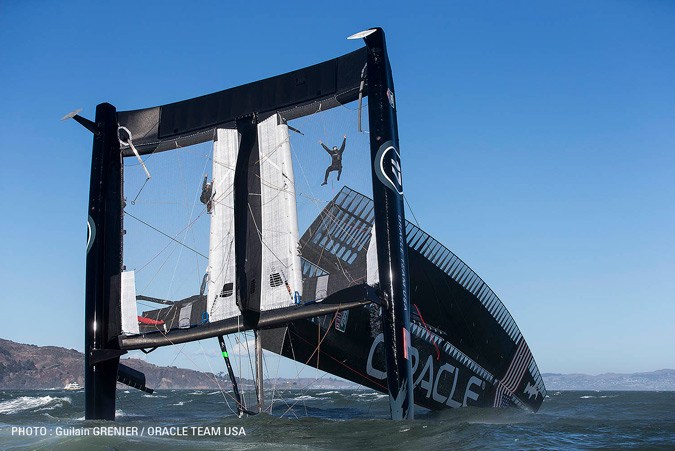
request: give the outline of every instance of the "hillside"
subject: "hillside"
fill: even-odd
[[[18,343],[8,340],[0,339],[0,389],[38,389],[63,388],[67,383],[77,382],[84,387],[84,355],[78,351],[54,346],[38,346]],[[216,379],[223,389],[230,387],[229,379],[223,375],[215,376],[188,369],[172,367],[161,367],[136,359],[121,359],[124,364],[146,374],[146,383],[148,387],[156,389],[217,389]],[[269,382],[275,385],[289,385],[294,388],[302,388],[310,385],[314,388],[353,388],[358,386],[347,381],[331,378],[322,378],[318,384],[313,378],[301,378],[293,381],[284,379],[270,379]],[[251,384],[251,380],[241,379],[240,384],[244,385]]]
[[[84,385],[83,354],[78,351],[54,346],[37,346],[0,339],[0,389],[38,389],[61,388],[67,383],[74,382]],[[675,369],[664,369],[658,371],[630,374],[607,373],[595,376],[580,374],[562,374],[546,373],[542,375],[548,390],[648,390],[675,391]],[[172,367],[160,367],[141,360],[122,358],[123,363],[146,374],[147,387],[158,389],[218,389],[214,379],[224,388],[230,388],[229,379],[222,374],[214,376],[188,369]],[[299,388],[310,386],[314,388],[356,388],[356,385],[341,379],[325,378],[316,383],[314,378],[302,378],[293,381],[286,379],[273,379],[269,381],[274,385],[288,385]],[[243,379],[239,382],[244,385],[252,384],[250,380]]]

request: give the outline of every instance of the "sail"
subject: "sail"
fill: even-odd
[[[234,248],[234,199],[232,187],[234,179],[234,173],[239,145],[239,136],[236,129],[218,129],[216,139],[213,146],[213,162],[212,199],[209,244],[209,258],[207,304],[208,320],[214,322],[236,316],[240,313],[235,301],[236,286]]]
[[[136,290],[135,283],[135,275],[134,271],[125,271],[121,273],[121,321],[122,333],[127,334],[139,334],[139,325],[137,315]]]
[[[298,251],[299,235],[293,170],[289,137],[288,126],[280,121],[276,114],[258,124],[260,164],[262,223],[260,228],[262,244],[262,288],[261,311],[284,307],[294,304],[296,299],[302,296],[302,276]]]
[[[247,222],[254,232],[250,241],[260,241],[255,248],[260,250],[260,258],[247,257],[248,280],[255,280],[257,274],[261,274],[260,311],[270,310],[291,305],[302,295],[302,276],[298,251],[299,236],[293,170],[287,125],[279,120],[276,114],[257,124],[257,154],[253,156],[252,166],[257,166],[251,178],[258,192],[248,192],[248,200],[243,212],[249,217]],[[237,129],[218,129],[213,148],[213,170],[207,304],[208,320],[213,322],[238,316],[241,312],[236,302],[237,284],[235,250],[234,176],[239,151],[240,135]]]

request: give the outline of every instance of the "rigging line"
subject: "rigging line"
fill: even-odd
[[[275,385],[272,395],[272,399],[265,411],[269,410],[271,414],[273,405],[276,400],[283,402],[288,408],[289,405],[283,397],[284,391],[277,390]],[[279,357],[276,377],[278,378],[279,370],[279,366],[280,366],[284,342],[288,333],[288,327],[286,327],[286,331],[284,333],[284,337],[280,348],[278,353]],[[295,369],[297,370],[299,362],[295,358],[295,354],[293,346],[292,341],[289,341],[293,358],[293,362],[295,365]],[[296,419],[299,417],[293,412],[292,412]],[[298,371],[298,374],[302,373],[302,369]],[[275,395],[274,390],[278,393]],[[305,407],[306,410],[306,404]]]
[[[172,346],[176,347],[182,355],[188,359],[197,369],[199,371],[203,374],[209,379],[217,385],[218,385],[215,379],[209,376],[209,374],[202,370],[200,366],[190,358],[190,356],[184,353],[169,337],[167,333],[155,326],[156,330],[161,334],[162,334],[165,339],[170,342]],[[230,397],[234,400],[233,396],[226,392],[222,392]]]
[[[248,356],[249,365],[251,372],[251,378],[253,379],[254,378],[256,374],[254,371],[253,366],[250,349],[250,341],[248,337],[248,331],[245,331],[240,334],[243,334],[245,338],[246,349]],[[240,347],[242,345],[241,341],[239,337],[235,336],[235,340],[239,342]],[[257,396],[257,392],[258,394],[257,384],[253,384],[255,385],[255,390]],[[241,352],[240,355],[241,357]],[[240,369],[241,371],[241,366]]]
[[[421,228],[420,224],[415,215],[408,200],[407,196],[404,193],[403,197],[405,201],[408,206],[408,208],[412,214],[413,218],[414,218],[416,223],[419,228]]]
[[[246,394],[245,387],[242,383],[239,387],[242,406],[245,407]],[[239,358],[239,365],[235,365],[235,377],[238,370],[239,376],[240,381],[241,379],[241,375],[242,371],[241,366],[241,351],[236,354]],[[235,349],[230,338],[229,334],[224,337],[227,338],[228,345],[228,349]]]
[[[136,205],[135,204],[142,191],[150,179],[149,177],[145,179],[145,181],[138,192],[135,197],[131,202],[132,205]]]
[[[254,165],[258,164],[258,165],[268,159],[280,148],[281,148],[284,143],[288,141],[290,146],[290,135],[285,138],[278,144],[268,153],[264,155],[261,156],[254,164]]]
[[[281,265],[283,267],[287,269],[290,265],[286,265],[276,254],[265,241],[262,237],[262,233],[257,224],[253,213],[251,208],[250,203],[247,203],[255,227],[260,241],[270,252],[278,261]]]
[[[155,384],[156,387],[159,387],[159,384],[161,384],[163,379],[164,379],[164,373],[166,373],[166,369],[171,367],[174,363],[180,354],[180,352],[177,352],[173,357],[173,359],[169,365],[162,368],[162,372],[159,374],[159,378],[157,378],[157,382]],[[183,349],[186,345],[184,344],[179,348]]]
[[[190,227],[203,215],[206,210],[205,208],[195,219],[195,220],[190,223],[176,234],[174,237],[176,237],[185,230],[189,227]],[[137,273],[148,265],[163,252],[166,250],[171,243],[170,242],[159,252],[149,261],[140,269],[136,271]],[[125,211],[126,214],[128,214],[133,217],[134,216]],[[145,224],[151,227],[153,227],[148,224]],[[162,233],[161,230],[160,233]],[[134,218],[137,219],[139,218]],[[176,241],[178,240],[173,240]]]
[[[217,196],[219,197],[214,197],[212,200],[215,204],[223,206],[224,208],[233,209],[233,207],[225,204],[223,200],[222,199],[229,195],[233,190],[234,188],[234,184],[230,184],[232,185],[228,186],[225,192]]]
[[[213,279],[213,281],[219,279],[221,275],[229,266],[230,259],[231,255],[231,250],[234,240],[231,239],[227,254],[227,257],[225,261],[225,264],[221,266],[219,272]],[[212,322],[211,318],[213,317],[216,306],[221,298],[224,298],[224,296],[220,296],[221,291],[218,290],[217,287],[213,287],[216,288],[216,293],[213,299],[211,307],[209,311],[209,321]],[[211,274],[209,273],[208,283],[212,282],[211,278]]]
[[[320,111],[320,116],[323,124],[324,134],[325,136],[325,140],[328,141],[327,133],[326,128],[325,120],[323,115],[323,111]]]
[[[174,247],[166,258],[162,263],[150,280],[147,284],[143,289],[140,294],[144,294],[145,292],[149,287],[157,276],[176,250],[177,246],[174,246]],[[170,241],[169,245],[172,244]]]
[[[342,222],[337,219],[337,215],[331,215],[329,211],[327,214],[331,219],[331,224],[326,227],[326,235],[328,238],[324,244],[317,265],[320,263],[324,250],[329,241],[333,239],[329,231],[331,226],[335,222],[333,221]],[[350,285],[356,284],[356,281],[352,278],[350,273],[344,269],[343,264],[342,266],[341,258],[334,254],[333,254],[335,258],[338,268],[343,274]],[[349,232],[343,229],[344,232],[354,241],[358,242],[355,238],[350,235],[349,236]],[[363,247],[361,245],[360,251]]]
[[[277,194],[272,198],[268,200],[264,203],[262,203],[262,195],[261,198],[261,203],[260,205],[261,207],[269,204],[273,202],[284,192],[288,192],[286,189],[282,188],[275,187],[268,184],[266,186],[276,190]],[[264,181],[261,176],[260,176],[256,174],[257,177],[262,181]]]
[[[271,415],[272,411],[273,402],[276,390],[276,385],[270,384],[272,387],[272,400],[268,406],[263,411],[267,412],[268,410]],[[263,362],[267,371],[268,375],[270,374],[269,367],[267,363],[267,359],[265,358],[265,354],[263,351]],[[281,360],[281,356],[279,356],[278,361],[277,373],[276,378],[278,381],[278,375],[279,367]],[[288,408],[288,404],[285,399],[281,400],[285,403]],[[268,383],[272,381],[269,376],[267,378]],[[295,418],[298,418],[293,411]],[[306,409],[306,404],[305,407]]]
[[[288,190],[286,186],[282,187],[273,184],[259,175],[255,175],[260,178],[263,183],[268,187],[273,189],[290,193],[299,196],[303,197],[311,201],[327,203],[327,201],[320,199],[308,196],[309,195],[304,194],[302,190],[298,189],[295,182],[291,183],[294,185],[294,191]],[[286,179],[290,181],[286,175],[287,174],[282,174]]]
[[[288,409],[279,417],[282,418],[302,399],[305,404],[306,415],[308,416],[306,404],[304,397],[309,391],[313,385],[317,383],[320,380],[326,377],[329,373],[325,372],[321,377],[317,377],[314,381],[310,382],[302,391],[301,389],[300,395],[292,405],[288,407]]]
[[[125,210],[124,209],[124,213],[161,234],[184,247],[190,250],[208,260],[208,257],[203,254],[179,241],[167,234],[156,228],[144,221],[138,218]],[[200,214],[195,220],[195,221],[199,218]],[[183,231],[179,232],[180,233]]]
[[[333,356],[329,354],[325,351],[322,351],[325,355],[353,372],[359,376],[372,383],[379,386],[384,389],[388,391],[388,388],[380,383],[355,369],[346,364]],[[300,336],[296,334],[296,337],[308,344],[311,345],[313,344],[311,343]]]
[[[317,351],[319,347],[328,334],[333,323],[334,322],[338,312],[340,311],[341,303],[340,303],[337,310],[333,316],[331,321],[324,335],[319,342],[317,346],[309,357],[304,364],[304,366],[307,366],[309,362],[314,355]],[[294,378],[287,384],[285,389],[281,393],[280,391],[280,396],[284,394],[292,384],[298,379],[300,374],[304,368],[301,368]],[[310,345],[312,344],[304,340]],[[318,324],[317,327],[321,327]]]
[[[312,354],[305,364],[305,366],[316,352],[317,355],[317,376],[314,381],[308,385],[310,386],[317,382],[319,378],[318,373],[319,368],[318,367],[319,363],[320,347],[322,343],[327,336],[334,322],[338,312],[340,311],[338,306],[338,311],[335,312],[330,323],[327,328],[323,338],[321,338],[321,327],[317,324],[318,339],[319,337],[318,343],[314,350]],[[297,404],[298,400],[281,416],[282,418],[293,406]],[[305,392],[308,391],[308,387]]]
[[[433,336],[427,327],[426,323],[425,322],[417,305],[413,304],[420,318],[425,329],[429,335],[436,349],[437,353],[437,360],[440,360],[440,352],[435,340]]]
[[[178,146],[184,149],[185,151],[204,158],[210,160],[219,165],[232,170],[235,170],[235,167],[229,165],[220,161],[216,160],[211,156],[195,152],[186,147]]]
[[[335,254],[335,258],[338,267],[345,277],[347,281],[350,285],[355,282],[351,276],[344,268],[342,264],[341,259]],[[336,241],[332,237],[329,231],[330,229],[330,225],[326,230],[326,234],[331,241]],[[331,220],[331,226],[335,220],[337,220],[337,214]],[[325,245],[329,243],[326,241],[324,248],[325,250]],[[321,253],[323,255],[323,248]],[[321,256],[319,260],[320,263]]]
[[[137,200],[136,203],[143,203],[156,204],[175,205],[183,205],[183,203],[179,202],[169,202],[155,201]],[[199,204],[195,203],[193,204],[185,204],[189,206],[195,206]]]
[[[280,348],[280,352],[278,353],[279,357],[277,360],[277,366],[275,374],[275,378],[278,382],[281,360],[281,352],[283,349],[283,345],[285,338],[285,332],[284,334]],[[275,394],[276,390],[276,385],[273,385],[272,399],[274,399]],[[269,409],[270,413],[272,413],[273,403],[272,401],[269,405]]]
[[[178,257],[174,266],[174,270],[171,278],[169,283],[167,287],[167,296],[168,298],[175,279],[176,272],[180,263],[183,249],[182,247],[179,251]],[[181,174],[183,189],[184,190],[186,205],[187,203],[187,198],[184,180],[182,176],[182,167],[180,161],[179,153],[177,150],[176,155],[178,160],[179,168]],[[185,230],[185,234],[181,241],[182,245],[183,244],[192,228],[188,228],[190,229]],[[190,221],[191,217],[188,217],[188,221]],[[197,258],[196,254],[194,258]]]
[[[275,375],[275,378],[278,382],[282,354],[283,348],[285,341],[287,333],[288,332],[284,331],[283,336],[279,350],[277,354],[279,358],[277,360],[277,367]],[[274,399],[276,390],[276,385],[274,385],[273,388],[272,396],[272,400]],[[268,407],[271,414],[272,412],[273,404],[273,400]]]
[[[217,280],[229,266],[230,261],[232,254],[232,247],[234,243],[234,238],[232,238],[229,243],[229,247],[227,251],[227,257],[224,264],[220,268],[218,274],[213,277],[213,280]],[[212,303],[211,308],[209,312],[209,318],[213,315],[214,310],[220,298],[218,290],[216,290],[216,293]],[[230,229],[227,234],[226,237],[221,240],[221,244],[227,237],[231,236],[231,230],[232,224],[230,224]],[[209,274],[209,282],[211,282],[211,274]],[[217,245],[220,246],[220,243]]]
[[[299,158],[294,150],[291,144],[291,148],[292,154],[296,155],[296,161],[298,161],[301,171],[310,190],[312,197],[306,196],[302,196],[308,199],[312,200],[316,199],[314,195],[308,180],[301,162]],[[323,213],[323,208],[319,207],[318,202],[313,202],[319,211],[319,213]],[[353,241],[358,242],[349,232],[343,229],[343,230]],[[302,190],[299,190],[297,183],[293,182],[294,186],[296,192],[302,193]],[[332,216],[329,210],[325,214]],[[321,201],[327,203],[333,202],[331,201]],[[363,250],[363,246],[360,246],[359,250]]]
[[[197,190],[193,202],[191,211],[188,207],[187,192],[185,184],[185,180],[182,168],[179,152],[176,152],[177,157],[180,171],[181,179],[183,187],[186,209],[186,213],[188,214],[188,221],[190,221],[194,213],[197,196],[199,192],[199,187]],[[199,261],[196,254],[195,259],[197,270],[197,277],[201,280],[201,273],[199,263]],[[193,228],[189,228],[192,238],[194,247],[197,248],[196,240]],[[201,181],[205,174],[208,161],[205,161],[201,176],[200,175],[199,181]],[[178,145],[177,141],[175,145]],[[176,268],[178,264],[177,261]]]
[[[290,335],[290,328],[287,327],[287,333],[289,338],[289,342],[293,359],[295,366],[296,371],[299,363],[296,359],[295,350],[294,352],[293,342]],[[305,402],[304,404],[306,415],[307,417],[308,415],[307,408]],[[294,411],[293,412],[296,418],[298,418]],[[286,334],[285,334],[284,339],[285,341],[286,335]],[[284,399],[285,404],[288,405],[285,401]]]
[[[225,392],[218,381],[218,377],[217,377],[207,356],[204,350],[202,345],[201,340],[197,340],[200,346],[200,348],[205,359],[214,377],[219,390],[220,390],[221,394],[227,405],[233,414],[237,414],[236,413],[232,408],[230,404],[225,395]]]

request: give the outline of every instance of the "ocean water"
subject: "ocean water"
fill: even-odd
[[[210,390],[159,390],[152,396],[133,390],[118,390],[117,422],[84,421],[84,391],[47,390],[31,391],[0,391],[0,449],[78,449],[95,450],[118,449],[309,449],[361,449],[374,450],[409,449],[416,450],[461,449],[473,450],[546,449],[576,450],[587,449],[675,449],[675,392],[608,392],[552,391],[537,414],[511,409],[488,409],[468,408],[437,412],[418,410],[415,421],[395,422],[388,420],[388,400],[383,394],[364,390],[330,390],[288,391],[283,394],[267,392],[267,402],[274,398],[271,414],[237,418],[228,406],[222,392]]]

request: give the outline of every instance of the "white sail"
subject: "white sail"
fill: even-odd
[[[233,188],[235,169],[239,145],[239,133],[234,129],[218,129],[213,149],[213,178],[209,254],[207,308],[210,323],[239,315],[240,311],[236,303],[236,284],[235,261],[234,232],[234,195]]]
[[[374,223],[371,232],[371,237],[367,251],[366,262],[367,260],[367,273],[366,282],[370,285],[374,285],[380,282],[379,277],[379,272],[377,256],[376,235]]]
[[[130,334],[139,334],[139,327],[136,298],[135,277],[135,271],[125,271],[121,273],[121,311],[122,333],[129,335]]]
[[[261,229],[262,239],[262,285],[261,310],[264,311],[287,306],[293,304],[297,293],[298,298],[302,295],[302,277],[298,247],[299,237],[295,189],[288,127],[275,115],[258,124],[258,138],[260,158],[262,221]]]

